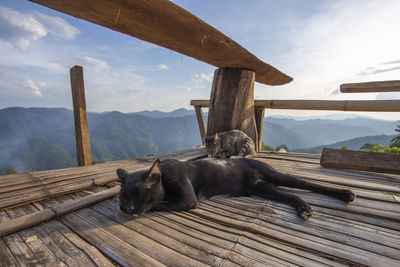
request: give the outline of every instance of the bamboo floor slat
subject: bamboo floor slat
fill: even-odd
[[[310,203],[315,213],[307,222],[298,218],[293,208],[284,204],[256,197],[233,197],[219,196],[202,202],[199,208],[185,212],[151,212],[140,218],[136,218],[120,213],[118,196],[66,214],[57,218],[2,237],[0,241],[0,266],[35,266],[39,265],[70,266],[228,266],[400,266],[400,175],[320,168],[318,156],[296,153],[261,153],[257,159],[267,162],[279,171],[296,175],[313,182],[340,188],[348,188],[357,192],[357,199],[349,205],[330,197],[302,190],[281,188],[286,191],[297,195]],[[113,179],[106,178],[117,168],[124,167],[131,171],[148,167],[156,157],[146,158],[101,164],[93,168],[79,168],[28,174],[36,176],[38,181],[45,184],[50,196],[44,197],[27,198],[16,207],[4,207],[0,212],[0,222],[6,222],[18,217],[57,206],[104,190],[115,184]],[[16,183],[10,183],[12,177],[0,186],[0,190],[24,185],[21,181],[29,180],[28,175],[22,175]],[[56,186],[72,188],[73,180],[82,188],[57,193]],[[194,150],[180,156],[184,159],[195,158],[204,153]],[[94,177],[103,182],[85,185],[85,177]],[[24,186],[14,190],[34,193],[35,186]],[[57,182],[51,182],[52,174],[59,174]],[[0,199],[5,194],[13,190],[0,193]]]

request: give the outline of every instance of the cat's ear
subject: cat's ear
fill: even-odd
[[[144,177],[143,182],[147,183],[146,184],[146,187],[149,188],[156,183],[158,183],[161,179],[160,161],[158,158],[153,164],[149,171],[148,175]]]
[[[120,182],[123,184],[125,182],[127,174],[128,174],[126,170],[119,168],[120,169],[116,169],[118,170],[116,171]]]

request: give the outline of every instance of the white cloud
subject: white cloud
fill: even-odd
[[[157,67],[158,70],[167,70],[170,68],[165,64],[159,64]]]
[[[32,40],[36,40],[43,37],[47,35],[45,28],[41,23],[31,16],[20,13],[4,6],[0,6],[0,37],[3,41],[10,42],[18,48],[23,51],[27,50]]]
[[[285,71],[291,74],[294,78],[293,82],[276,90],[272,89],[260,94],[275,98],[305,98],[324,99],[332,97],[339,98],[359,98],[359,96],[347,94],[335,94],[339,84],[347,82],[359,82],[373,80],[393,80],[398,79],[400,72],[398,61],[400,54],[398,47],[400,42],[400,34],[394,34],[400,30],[400,1],[394,0],[381,1],[377,0],[365,1],[347,0],[339,1],[322,1],[315,14],[303,20],[298,20],[287,23],[291,28],[285,34],[291,45],[291,49],[285,56]],[[391,65],[379,65],[383,62],[392,62]],[[365,95],[366,98],[374,97]],[[368,66],[378,66],[368,68]]]
[[[196,88],[203,89],[209,87],[207,88],[211,88],[210,85],[209,85],[212,80],[213,76],[213,73],[207,73],[209,74],[203,73],[197,73],[199,74],[194,74],[191,79],[191,81],[194,87]]]
[[[191,87],[185,86],[177,86],[177,88],[185,91],[190,91],[193,89]]]
[[[31,91],[34,96],[41,97],[43,96],[42,92],[41,92],[39,87],[33,80],[29,79],[28,78],[25,82],[25,87],[32,89],[32,91]]]
[[[195,74],[194,76],[195,80],[203,82],[202,81],[212,82],[211,81],[213,77],[213,73],[207,73],[209,74],[202,73],[198,73],[200,74]]]
[[[26,51],[29,47],[32,41],[37,40],[51,34],[64,39],[74,39],[79,32],[77,29],[64,20],[59,17],[46,15],[36,11],[34,14],[24,14],[9,8],[0,5],[0,39],[11,44],[22,51]]]
[[[368,67],[359,72],[357,75],[361,76],[368,75],[373,75],[386,72],[396,71],[400,70],[400,60],[394,60],[396,61],[385,62],[373,67]]]
[[[82,63],[82,65],[90,71],[99,72],[109,69],[109,67],[107,63],[105,61],[88,56],[83,56],[85,57],[80,58],[80,60]]]
[[[70,40],[75,38],[80,32],[77,28],[74,27],[66,21],[59,17],[55,16],[50,16],[39,12],[35,12],[34,14],[44,26],[48,33],[50,33],[54,35],[63,39],[68,39]]]

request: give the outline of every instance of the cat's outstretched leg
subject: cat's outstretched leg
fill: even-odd
[[[269,165],[264,164],[256,166],[261,174],[260,178],[268,183],[272,183],[277,186],[282,186],[301,189],[310,190],[314,192],[330,196],[338,199],[348,203],[354,201],[356,196],[351,190],[334,188],[313,183],[304,180],[292,175],[281,173],[277,171]]]
[[[279,189],[274,185],[270,183],[262,182],[258,181],[254,186],[253,194],[264,198],[273,200],[284,203],[290,205],[295,208],[299,217],[306,220],[312,216],[313,211],[310,205],[300,198],[294,195],[279,191]]]
[[[294,188],[310,190],[314,192],[330,196],[338,199],[348,203],[354,201],[356,196],[351,190],[334,188],[313,183],[303,180],[294,176],[281,173],[278,173],[278,176],[276,180],[276,185],[289,187]]]

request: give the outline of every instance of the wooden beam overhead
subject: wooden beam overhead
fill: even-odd
[[[393,81],[376,81],[372,82],[354,83],[349,83],[340,85],[340,91],[343,93],[360,93],[381,92],[399,92],[400,90],[400,80],[395,80]]]
[[[259,59],[237,43],[211,26],[189,12],[168,0],[49,0],[29,0],[75,17],[89,21],[94,23],[170,49],[221,68],[241,68],[255,71],[255,81],[270,85],[281,85],[290,82],[292,78]]]

